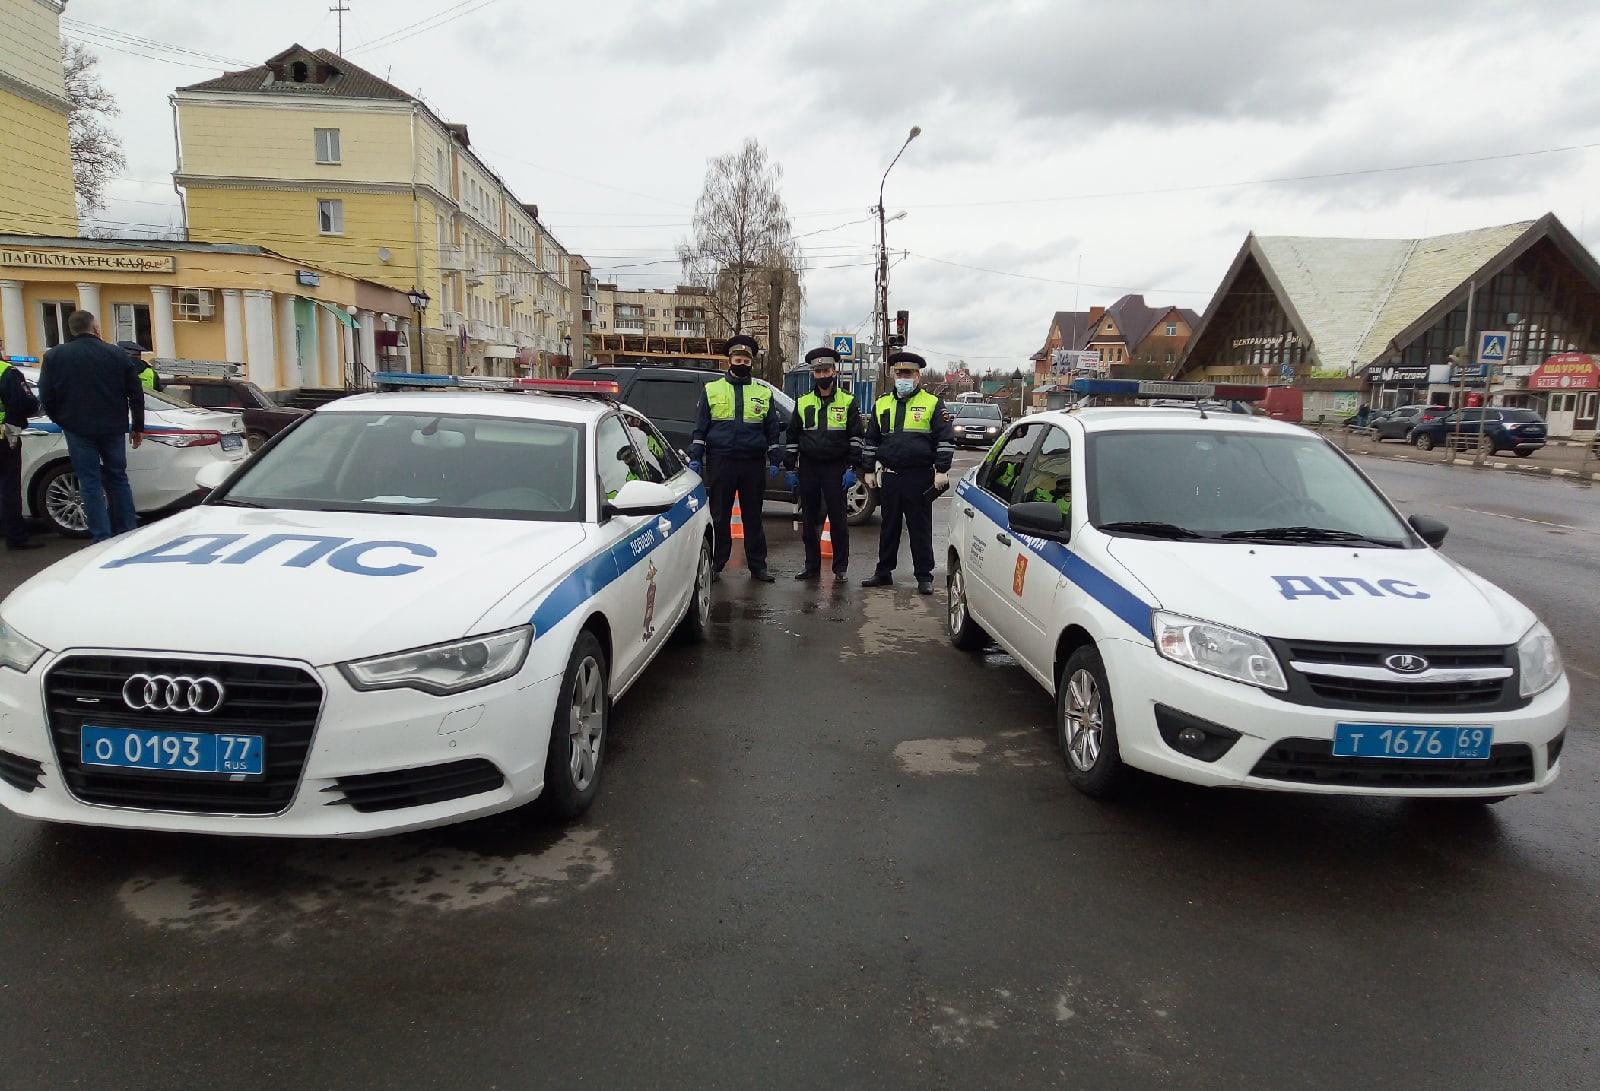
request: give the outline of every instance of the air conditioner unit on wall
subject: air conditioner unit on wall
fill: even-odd
[[[185,289],[177,290],[175,313],[175,318],[180,321],[193,322],[209,320],[215,317],[214,291],[210,289]]]

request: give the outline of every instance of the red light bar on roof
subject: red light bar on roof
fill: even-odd
[[[519,389],[543,391],[555,393],[586,394],[615,397],[620,395],[620,386],[615,380],[595,380],[538,379],[529,378],[518,380],[515,385]]]

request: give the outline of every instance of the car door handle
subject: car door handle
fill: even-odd
[[[1012,539],[1007,535],[1003,533],[998,533],[996,536],[996,541],[1003,545],[1008,546],[1012,545]]]
[[[970,508],[964,508],[963,513],[966,517],[970,518],[974,518],[975,514],[974,509]]]

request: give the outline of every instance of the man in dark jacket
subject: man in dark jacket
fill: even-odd
[[[37,544],[30,541],[24,517],[21,490],[22,452],[19,431],[28,428],[28,417],[39,412],[39,405],[21,371],[7,361],[5,352],[0,348],[0,420],[4,434],[0,442],[0,523],[8,550],[21,550],[37,548]]]
[[[97,542],[136,529],[136,515],[127,470],[128,443],[138,449],[144,438],[144,392],[136,366],[122,349],[101,340],[94,315],[80,310],[68,315],[69,341],[47,351],[42,362],[39,394],[44,410],[65,433],[70,457],[77,477],[90,536]]]
[[[751,378],[757,342],[747,335],[734,335],[726,344],[730,364],[725,376],[702,387],[690,451],[690,468],[707,479],[714,527],[714,566],[719,575],[731,556],[731,515],[736,499],[740,507],[747,562],[752,579],[770,584],[774,579],[767,570],[767,546],[761,517],[765,486],[764,473],[776,477],[782,452],[782,420],[770,388]]]
[[[814,390],[800,397],[789,422],[785,460],[791,489],[798,491],[802,512],[805,567],[795,578],[801,580],[819,580],[821,573],[821,537],[825,519],[829,527],[833,548],[832,568],[836,582],[845,581],[849,562],[850,544],[846,492],[857,481],[852,467],[859,466],[863,453],[864,421],[852,394],[839,389],[837,372],[838,354],[832,347],[818,347],[807,353],[806,362],[812,371]]]

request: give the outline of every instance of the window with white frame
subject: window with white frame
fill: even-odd
[[[1178,325],[1174,322],[1169,322],[1166,327],[1166,336],[1177,336],[1178,332]]]
[[[344,233],[344,214],[343,201],[338,199],[319,199],[317,203],[318,211],[318,223],[319,233],[325,235],[338,235]]]
[[[331,164],[335,165],[341,163],[341,151],[340,130],[336,128],[316,128],[314,131],[316,163],[321,164]]]

